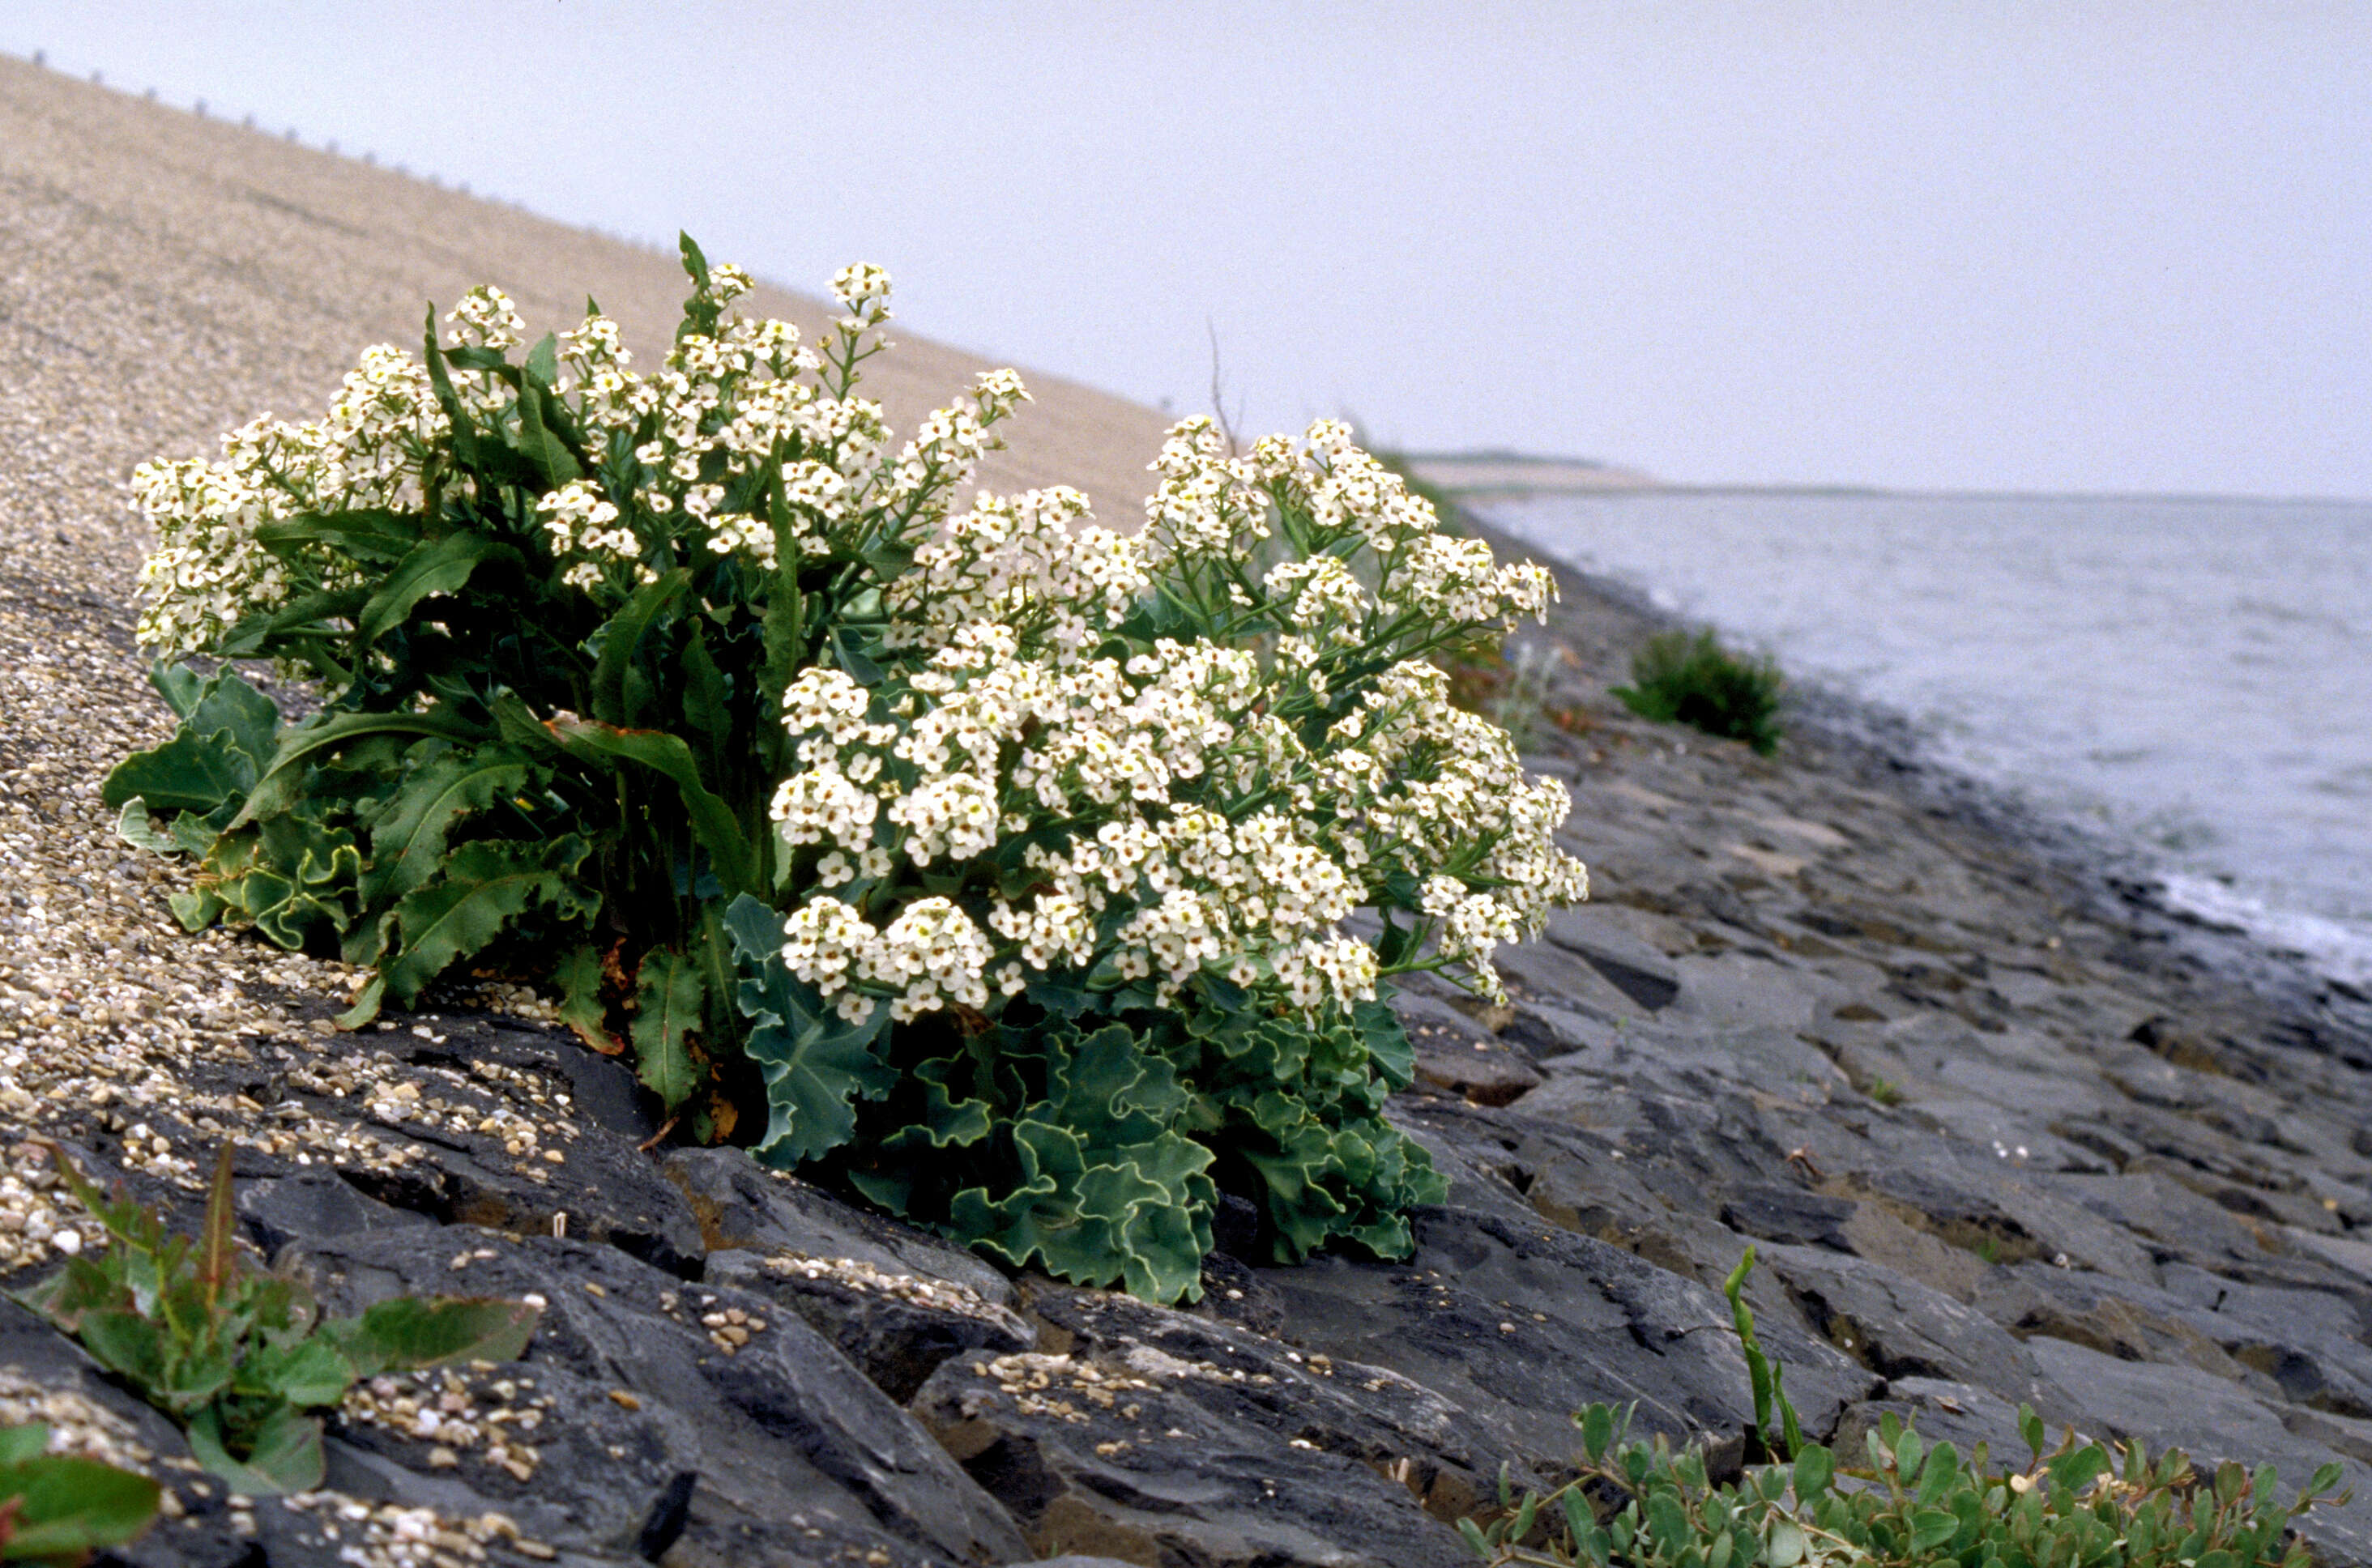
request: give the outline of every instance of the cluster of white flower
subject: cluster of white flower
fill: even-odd
[[[424,367],[411,355],[384,343],[366,350],[321,419],[300,425],[262,418],[225,436],[221,459],[144,463],[133,474],[134,503],[156,529],[159,540],[140,573],[139,586],[147,601],[138,621],[138,639],[169,659],[204,650],[242,619],[284,604],[293,586],[286,563],[259,541],[255,531],[266,524],[310,512],[365,507],[417,508],[421,455],[445,438],[449,428]]]
[[[1430,507],[1324,421],[1302,447],[1270,440],[1238,460],[1203,422],[1189,422],[1164,447],[1146,534],[1133,540],[1085,526],[1086,499],[1068,490],[989,498],[948,523],[887,591],[894,645],[928,654],[921,669],[868,689],[840,670],[809,668],[785,699],[801,767],[779,786],[772,812],[785,846],[824,845],[808,900],[789,920],[785,961],[855,1017],[884,995],[901,1018],[971,997],[935,970],[907,971],[878,958],[927,871],[936,889],[956,878],[963,903],[932,893],[932,928],[1007,995],[1054,971],[1151,981],[1165,999],[1202,972],[1221,975],[1313,1013],[1373,995],[1379,961],[1341,924],[1403,871],[1419,878],[1436,958],[1496,995],[1490,954],[1586,892],[1586,871],[1553,843],[1570,802],[1560,784],[1526,776],[1504,730],[1449,703],[1447,676],[1421,655],[1543,608],[1548,577],[1441,538]],[[1267,626],[1265,645],[1242,635],[1155,641],[1124,658],[1098,653],[1157,585],[1202,600],[1212,621]],[[1262,568],[1281,533],[1303,552]]]
[[[594,312],[557,339],[558,392],[597,451],[619,430],[634,433],[634,463],[622,476],[614,464],[543,497],[537,520],[564,583],[603,602],[615,602],[672,562],[695,566],[735,556],[771,573],[785,539],[803,552],[832,549],[869,528],[926,537],[945,519],[947,501],[1001,442],[994,428],[1029,397],[1014,371],[991,371],[898,447],[877,403],[853,394],[858,364],[880,350],[890,282],[879,267],[851,266],[833,279],[833,291],[845,311],[819,350],[804,346],[793,323],[743,319],[727,308],[752,285],[741,270],[719,263],[699,293],[715,330],[680,336],[655,375],[638,375],[614,320]],[[282,605],[303,576],[254,538],[257,526],[298,513],[366,507],[417,508],[424,460],[448,453],[449,427],[424,366],[386,346],[369,350],[322,421],[299,426],[262,421],[227,437],[223,459],[145,465],[134,477],[135,499],[160,536],[143,575],[142,639],[169,657],[199,651],[244,617]],[[527,329],[513,299],[488,285],[470,291],[447,316],[448,343],[461,357],[446,367],[455,400],[474,416],[499,423],[518,395],[511,379],[470,356],[519,347]],[[331,558],[316,552],[308,564],[327,571]],[[772,505],[778,497],[786,527],[777,529]]]

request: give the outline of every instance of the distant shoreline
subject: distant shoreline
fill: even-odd
[[[1576,495],[1737,495],[1950,501],[2010,501],[2032,503],[2191,503],[2279,506],[2372,505],[2372,497],[2128,491],[2078,492],[1968,489],[1920,490],[1855,484],[1693,483],[1668,481],[1644,471],[1590,459],[1531,456],[1500,448],[1460,453],[1403,453],[1399,456],[1414,475],[1467,503],[1484,504]]]

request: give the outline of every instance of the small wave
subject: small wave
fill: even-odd
[[[2212,878],[2169,872],[2158,877],[2162,899],[2169,910],[2214,929],[2247,935],[2285,955],[2299,958],[2328,978],[2358,989],[2372,988],[2372,933],[2321,916],[2273,907]]]

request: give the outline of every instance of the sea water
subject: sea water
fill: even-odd
[[[1775,656],[1785,670],[1888,706],[1911,720],[1937,758],[2012,790],[2044,810],[2084,818],[2145,847],[2157,866],[2165,901],[2208,923],[2244,929],[2355,986],[2372,985],[2372,504],[2161,498],[2031,497],[1669,491],[1543,497],[1482,506],[1489,519],[1548,553],[1629,585],[1660,606]]]

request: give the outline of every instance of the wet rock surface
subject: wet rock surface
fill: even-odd
[[[1553,1479],[1583,1402],[1638,1400],[1643,1424],[1735,1443],[1749,1391],[1718,1286],[1749,1243],[1762,1256],[1748,1294],[1810,1430],[1854,1444],[1887,1412],[2014,1457],[2019,1401],[2079,1429],[2305,1473],[2336,1458],[2361,1501],[2306,1523],[2327,1562],[2372,1562],[2372,1001],[2157,907],[2134,868],[1922,762],[1898,727],[1808,691],[1776,759],[1635,720],[1604,697],[1653,619],[1572,577],[1549,636],[1564,646],[1539,763],[1571,784],[1570,848],[1591,865],[1595,899],[1505,958],[1506,1007],[1418,983],[1401,996],[1421,1074],[1394,1113],[1451,1178],[1410,1260],[1259,1263],[1248,1211],[1224,1210],[1203,1302],[1179,1311],[1023,1278],[728,1151],[672,1150],[622,1064],[576,1045],[533,994],[489,984],[350,1035],[334,1030],[353,974],[233,933],[186,936],[164,908],[180,873],[118,842],[96,794],[106,761],[164,738],[125,610],[140,553],[117,488],[134,461],[202,449],[263,407],[315,407],[362,343],[416,331],[412,301],[496,276],[553,319],[594,285],[606,302],[677,298],[670,263],[0,61],[0,269],[20,283],[0,384],[0,1278],[20,1286],[97,1238],[33,1140],[50,1139],[192,1228],[214,1149],[232,1141],[242,1235],[348,1310],[395,1290],[541,1295],[545,1321],[520,1363],[373,1380],[331,1415],[327,1488],[298,1500],[236,1498],[195,1471],[177,1433],[29,1312],[0,1304],[0,1421],[47,1420],[73,1448],[149,1470],[170,1487],[169,1516],[113,1562],[174,1568],[437,1563],[963,1564],[1449,1563],[1465,1560],[1448,1519],[1488,1498],[1498,1472]],[[434,265],[403,261],[403,236],[433,233]]]

